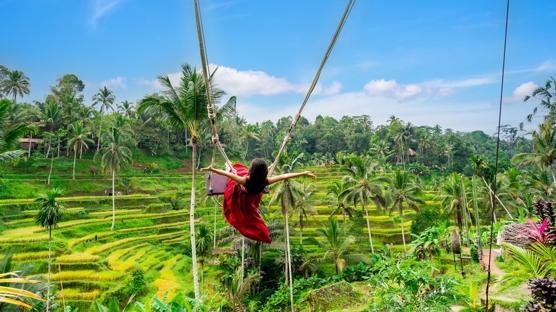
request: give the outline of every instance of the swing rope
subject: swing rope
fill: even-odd
[[[331,40],[312,81],[302,103],[287,132],[281,144],[274,161],[269,168],[269,172],[268,175],[271,176],[277,165],[283,151],[288,143],[306,105],[313,92],[316,87],[321,75],[322,71],[330,56],[338,38],[350,14],[355,3],[355,0],[349,0],[341,19]]]
[[[203,27],[200,9],[199,0],[194,0],[196,25],[200,53],[202,66],[202,71],[204,79],[206,92],[208,117],[211,128],[211,137],[213,148],[217,148],[225,161],[227,166],[233,168],[232,164],[227,155],[219,139],[216,123],[216,115],[210,88],[210,74]],[[320,78],[322,71],[330,56],[338,38],[348,18],[355,3],[355,0],[349,0],[341,19],[323,57],[312,82],[296,115],[293,120],[281,144],[275,159],[269,168],[268,176],[272,174],[284,150],[290,139],[300,117]],[[211,166],[214,165],[214,157],[212,157]]]
[[[233,166],[226,153],[219,139],[218,132],[216,125],[216,115],[211,92],[211,88],[210,75],[204,35],[204,30],[202,22],[200,9],[199,0],[194,0],[196,24],[197,33],[202,66],[202,72],[204,80],[207,100],[207,109],[208,117],[211,128],[211,139],[213,147],[214,148],[218,149],[228,167],[233,168]],[[214,164],[215,159],[214,152],[211,161],[211,166],[215,165]]]
[[[505,28],[504,35],[501,79],[499,99],[498,116],[497,138],[494,179],[494,183],[492,192],[494,197],[496,197],[497,189],[497,175],[499,167],[499,156],[501,124],[502,109],[504,85],[505,71],[506,57],[507,43],[508,27],[510,3],[510,0],[506,0]],[[491,271],[492,251],[494,231],[494,218],[497,200],[492,200],[492,207],[490,224],[489,245],[487,282],[486,289],[486,308],[488,311],[489,305],[489,293],[491,281]]]

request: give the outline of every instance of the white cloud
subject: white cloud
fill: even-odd
[[[541,72],[545,72],[552,71],[556,70],[556,61],[554,60],[547,60],[535,68],[536,71]]]
[[[365,85],[364,88],[365,93],[370,96],[377,96],[389,98],[393,98],[399,100],[404,100],[410,98],[415,97],[423,93],[423,88],[416,84],[406,84],[408,85],[399,84],[394,80],[388,80],[380,79],[378,80],[372,80]]]
[[[224,90],[228,94],[240,97],[261,96],[272,96],[291,93],[305,94],[309,85],[307,82],[302,84],[293,83],[284,78],[273,76],[263,71],[255,70],[240,70],[230,67],[211,64],[209,66],[212,70],[217,68],[214,78],[214,82],[217,88]],[[329,85],[318,84],[314,91],[314,95],[320,95],[327,96],[337,94],[342,90],[342,83],[334,81]],[[136,79],[136,83],[156,91],[162,90],[162,86],[157,79],[153,80],[142,79]],[[172,84],[177,86],[180,82],[181,76],[181,72],[176,72],[168,74]]]
[[[114,89],[127,89],[127,79],[124,77],[119,76],[105,81],[100,82],[100,86],[106,86],[107,88]]]
[[[458,80],[434,80],[417,83],[405,84],[401,84],[394,80],[386,80],[384,79],[372,80],[364,86],[364,90],[368,95],[375,96],[380,96],[399,100],[399,101],[417,97],[430,97],[439,96],[444,97],[453,95],[458,89],[481,86],[491,84],[495,82],[494,79],[486,77],[476,77],[478,78],[473,78]]]
[[[210,65],[210,67],[218,69],[215,75],[215,84],[221,89],[225,91],[229,94],[240,96],[265,95],[274,95],[294,92],[298,93],[303,91],[305,89],[302,85],[294,84],[285,79],[270,75],[264,71],[250,70],[241,71],[234,68],[224,66]]]
[[[99,20],[103,17],[110,13],[121,1],[122,0],[92,0],[92,8],[93,10],[90,21],[91,25],[96,26]]]
[[[417,125],[432,125],[439,124],[444,128],[450,128],[463,131],[470,131],[479,129],[484,130],[488,133],[493,133],[495,129],[497,114],[496,106],[489,102],[445,102],[445,99],[437,101],[415,97],[402,101],[394,98],[375,95],[370,95],[366,92],[348,92],[330,96],[316,98],[308,104],[302,115],[312,121],[318,115],[338,117],[368,114],[376,124],[385,124],[390,116],[394,115],[405,120]],[[250,122],[261,122],[267,120],[277,121],[280,117],[296,114],[299,103],[291,103],[277,107],[273,107],[247,102],[239,102],[238,107],[238,112]],[[520,106],[509,106],[510,110],[519,110],[524,108]],[[514,120],[504,120],[509,123]]]
[[[530,81],[523,83],[517,87],[513,90],[512,96],[515,100],[522,101],[525,96],[530,95],[533,91],[539,87],[538,85],[531,81]]]

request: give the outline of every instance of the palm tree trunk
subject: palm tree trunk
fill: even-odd
[[[194,142],[192,142],[192,182],[191,191],[190,216],[190,234],[192,261],[192,270],[193,276],[194,292],[195,300],[198,301],[200,300],[199,285],[198,279],[197,256],[196,252],[195,231],[195,217],[196,195],[196,171],[195,167],[196,157],[196,152],[197,144]]]
[[[475,211],[476,216],[476,220],[477,240],[477,249],[480,261],[482,258],[481,237],[481,232],[480,223],[479,212],[476,195],[476,186],[475,175],[473,175],[472,178],[472,187],[473,203]]]
[[[112,220],[111,231],[113,231],[115,227],[115,187],[115,171],[116,170],[112,169]]]
[[[74,157],[73,166],[72,179],[75,180],[76,165],[77,153],[77,149],[74,149]]]
[[[248,139],[247,139],[245,151],[243,159],[247,160],[248,151],[249,147],[249,143]]]
[[[99,129],[97,139],[97,153],[100,149],[101,139],[102,126],[99,126]]]
[[[60,152],[61,138],[58,138],[57,151],[57,157],[55,158],[59,158],[60,156]]]
[[[82,159],[83,149],[83,144],[80,144],[80,150],[79,159],[81,160]]]
[[[47,149],[45,157],[48,158],[50,154],[51,144],[51,139],[49,138]]]
[[[216,249],[216,239],[217,221],[217,205],[216,200],[213,199],[214,206],[213,213],[213,249]]]
[[[242,278],[240,282],[240,286],[243,282],[243,279],[245,275],[244,273],[245,271],[245,237],[242,236],[241,239],[241,270]]]
[[[31,148],[33,137],[32,131],[30,134],[30,139],[28,143],[28,158],[30,158],[31,154]]]
[[[405,231],[404,227],[403,212],[403,208],[400,202],[398,202],[398,209],[400,216],[401,226],[402,238],[404,249],[404,256],[405,256],[407,252],[406,247]]]
[[[286,233],[286,251],[287,265],[289,280],[288,278],[289,286],[291,310],[293,312],[294,312],[293,290],[293,278],[291,264],[290,240],[289,231],[289,221],[287,207],[286,209],[285,217]]]
[[[366,218],[366,222],[368,233],[368,237],[371,249],[371,253],[375,254],[374,253],[374,248],[372,240],[372,236],[370,223],[368,211],[366,204],[363,204],[363,208],[365,212]]]
[[[52,230],[52,226],[49,226],[49,242],[48,249],[49,247],[48,256],[48,273],[47,290],[46,307],[46,311],[49,312],[50,310],[50,298],[51,270],[51,248],[52,234],[51,236]]]
[[[52,153],[51,158],[49,173],[47,181],[47,184],[50,185],[51,177],[53,169],[53,163],[54,157],[54,153]]]

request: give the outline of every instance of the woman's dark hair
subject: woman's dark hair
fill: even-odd
[[[268,168],[267,164],[264,160],[260,159],[254,159],[251,163],[249,170],[249,176],[246,182],[245,187],[249,194],[257,194],[263,192],[264,188],[267,186],[267,182]]]

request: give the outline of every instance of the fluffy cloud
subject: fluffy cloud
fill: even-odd
[[[409,84],[405,85],[397,83],[395,80],[387,80],[381,79],[379,80],[372,80],[365,85],[364,88],[365,93],[370,96],[377,96],[402,100],[415,97],[423,93],[423,88],[416,84]]]
[[[512,95],[515,100],[517,100],[522,101],[525,96],[530,95],[533,91],[539,87],[538,85],[531,81],[530,81],[523,83],[514,89]]]
[[[127,89],[127,79],[124,77],[119,76],[105,81],[100,82],[100,86],[105,86],[110,89]]]
[[[407,84],[401,84],[394,80],[388,80],[382,79],[376,80],[372,80],[364,86],[364,90],[367,95],[374,96],[378,96],[395,99],[399,101],[406,100],[418,97],[430,97],[439,96],[443,97],[453,95],[458,89],[481,86],[491,84],[495,82],[494,79],[486,77],[478,77],[476,78],[458,80],[434,80],[417,83]]]
[[[490,101],[478,102],[446,102],[444,98],[436,100],[432,99],[409,98],[402,102],[395,98],[374,95],[370,95],[366,92],[345,92],[336,95],[316,98],[308,104],[302,116],[312,120],[319,115],[340,118],[347,115],[352,116],[365,114],[369,115],[375,124],[385,124],[390,116],[394,115],[417,125],[433,125],[438,124],[445,128],[450,128],[463,131],[470,131],[479,129],[484,130],[488,133],[493,133],[496,127],[497,113],[496,107]],[[250,122],[261,122],[267,120],[277,121],[280,117],[296,114],[299,103],[287,103],[283,105],[271,107],[249,102],[239,102],[238,111]],[[514,109],[520,111],[523,107],[517,105],[508,107],[505,112],[509,114],[523,116],[521,112],[517,114],[513,113]],[[522,120],[509,120],[505,122],[512,123]]]
[[[241,97],[260,96],[272,96],[291,93],[296,93],[301,94],[305,93],[309,85],[308,83],[299,84],[293,83],[284,78],[273,76],[263,71],[255,70],[240,70],[229,67],[210,64],[211,71],[217,68],[214,78],[214,82],[217,87],[223,90],[228,94]],[[342,90],[342,83],[335,81],[328,85],[318,84],[313,94],[327,96],[337,94]],[[141,85],[157,91],[162,90],[162,85],[156,80],[137,79],[136,82]],[[179,71],[168,75],[172,84],[177,86],[180,82],[181,74]]]
[[[264,96],[281,94],[294,92],[299,93],[304,91],[304,87],[301,85],[293,84],[286,79],[270,75],[263,71],[249,70],[242,71],[229,67],[223,66],[211,65],[210,67],[218,69],[215,75],[215,84],[220,88],[224,90],[229,94],[240,96],[265,95]]]

